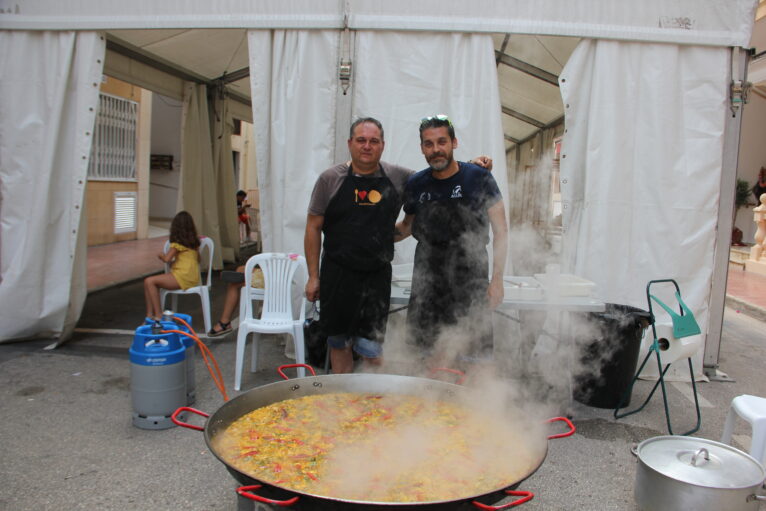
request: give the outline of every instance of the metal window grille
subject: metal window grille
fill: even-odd
[[[137,192],[114,192],[114,233],[117,234],[131,232],[137,231]]]
[[[123,98],[101,93],[99,100],[99,109],[94,130],[94,134],[88,171],[88,178],[95,180],[126,181],[136,181],[136,147],[138,103]]]

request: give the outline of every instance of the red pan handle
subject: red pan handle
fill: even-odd
[[[178,417],[180,414],[186,411],[199,415],[203,417],[208,418],[209,414],[193,408],[189,407],[179,407],[171,416],[171,421],[175,424],[186,428],[195,430],[204,431],[204,427],[196,425],[194,425],[181,421]]]
[[[249,486],[243,486],[236,489],[236,492],[240,495],[249,499],[266,504],[284,507],[288,507],[296,503],[301,498],[297,496],[284,501],[278,501],[265,498],[251,492],[262,487],[262,485],[251,485]]]
[[[295,368],[302,367],[307,369],[311,372],[313,376],[316,376],[316,373],[313,367],[307,364],[289,364],[283,365],[278,367],[277,370],[281,377],[286,380],[290,379],[283,371],[283,369],[291,368]]]
[[[571,436],[575,433],[576,429],[573,423],[568,419],[564,417],[555,417],[545,421],[551,423],[557,421],[563,421],[569,426],[570,430],[564,433],[548,436],[548,440],[553,439],[562,438],[566,437]]]
[[[466,377],[465,373],[460,370],[442,367],[434,368],[429,372],[429,377],[433,378],[434,374],[440,371],[453,373],[459,376],[455,384],[460,385],[465,381]]]
[[[506,495],[517,496],[523,497],[510,503],[499,506],[495,506],[483,504],[477,501],[473,501],[472,504],[478,508],[487,511],[494,511],[508,508],[520,505],[533,499],[534,497],[534,493],[525,491],[505,490]]]

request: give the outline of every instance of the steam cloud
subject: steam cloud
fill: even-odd
[[[563,313],[557,310],[520,311],[502,310],[492,315],[494,344],[494,361],[467,367],[466,385],[470,390],[470,405],[477,413],[502,423],[506,429],[496,438],[489,438],[476,448],[479,456],[514,458],[512,446],[521,439],[544,450],[549,429],[545,419],[557,415],[570,404],[573,380],[578,376],[589,375],[598,378],[604,360],[611,358],[615,346],[602,345],[594,357],[584,358],[580,356],[584,348],[601,337],[598,327],[586,313]],[[440,367],[454,368],[460,364],[460,357],[481,325],[476,324],[481,315],[468,313],[458,324],[441,329],[432,353],[427,354],[406,343],[405,312],[393,313],[388,320],[383,364],[377,367],[367,366],[364,371],[416,376],[453,381],[457,378],[450,373],[435,373],[434,369]],[[427,454],[432,447],[431,434],[412,425],[392,433],[376,438],[376,451],[395,461],[387,464],[367,457],[352,449],[334,454],[335,478],[351,485],[367,485],[372,477],[378,480],[395,480],[398,472]],[[507,267],[506,274],[531,276],[545,271],[546,264],[560,263],[560,246],[541,235],[540,231],[529,224],[511,222],[509,231],[510,251],[513,268]],[[534,187],[545,190],[550,184],[550,168],[541,168],[536,174],[539,180]],[[484,244],[480,234],[461,240],[469,246]],[[361,468],[375,466],[374,476]],[[540,161],[550,162],[552,158],[548,155]],[[456,462],[454,470],[461,470],[461,464]],[[500,470],[512,470],[506,466]]]

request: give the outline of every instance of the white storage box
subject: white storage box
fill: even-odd
[[[539,282],[534,277],[508,276],[504,276],[504,295],[506,299],[525,300],[543,300],[543,291]]]
[[[595,283],[580,277],[570,274],[560,274],[558,277],[558,296],[591,296],[595,288]],[[546,291],[550,292],[552,286],[556,287],[556,282],[551,280],[555,278],[552,274],[535,274],[534,277],[539,282]]]

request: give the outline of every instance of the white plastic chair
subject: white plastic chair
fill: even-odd
[[[722,443],[730,444],[735,423],[736,415],[738,415],[750,423],[752,430],[752,439],[749,454],[762,464],[766,465],[766,398],[749,395],[741,395],[733,398],[725,423],[723,433],[721,440]]]
[[[214,244],[211,238],[207,237],[200,237],[201,244],[199,250],[201,255],[206,248],[208,253],[207,274],[204,284],[184,290],[169,290],[161,289],[160,294],[160,301],[163,311],[165,307],[165,300],[168,294],[172,294],[172,310],[178,313],[178,295],[186,295],[195,294],[199,295],[201,301],[202,307],[205,332],[211,331],[210,302],[209,294],[210,290],[214,250]],[[164,247],[165,254],[169,250],[170,244],[167,240]],[[200,282],[203,283],[202,276],[202,264],[200,264]],[[169,272],[170,266],[166,263],[164,271]]]
[[[239,229],[239,241],[241,245],[243,243],[250,240],[247,237],[247,228],[245,224],[241,222],[240,221],[238,225]]]
[[[245,284],[241,289],[240,302],[240,319],[237,338],[234,390],[240,390],[245,348],[248,334],[254,333],[254,340],[252,348],[251,373],[257,370],[258,336],[262,333],[274,334],[279,333],[288,333],[292,335],[295,345],[296,364],[305,364],[305,353],[303,325],[305,319],[306,299],[303,294],[299,310],[298,319],[294,319],[292,303],[292,288],[296,270],[300,269],[304,284],[308,277],[307,265],[304,257],[296,254],[272,253],[262,253],[249,258],[244,268]],[[264,273],[264,290],[251,288],[253,268],[258,265]],[[253,312],[253,300],[263,300],[261,318],[255,318]],[[305,377],[305,369],[301,367],[298,371],[298,377]]]

